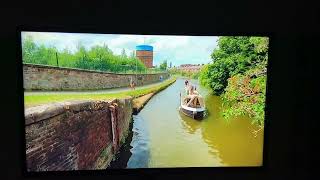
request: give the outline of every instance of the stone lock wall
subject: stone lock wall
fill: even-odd
[[[33,107],[26,109],[25,114],[26,160],[28,171],[48,171],[71,170],[105,169],[112,160],[113,157],[121,145],[120,143],[124,140],[128,132],[130,123],[132,118],[132,100],[129,98],[120,100],[104,101],[73,101],[61,103],[56,103]]]
[[[95,71],[75,69],[54,67],[52,66],[36,65],[28,64],[24,64],[23,69],[24,89],[27,90],[84,90],[105,89],[123,87],[129,87],[130,80],[131,78],[137,82],[136,84],[139,85],[151,84],[152,83],[159,82],[161,76],[165,79],[169,78],[169,73],[145,74],[122,74],[108,73]]]

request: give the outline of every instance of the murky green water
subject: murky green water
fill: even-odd
[[[262,165],[263,139],[263,131],[259,132],[257,138],[253,135],[252,131],[259,128],[251,124],[249,117],[240,117],[232,119],[227,123],[221,116],[221,101],[219,97],[210,95],[206,90],[200,87],[201,94],[205,97],[205,101],[208,111],[208,115],[203,121],[197,121],[178,112],[179,102],[179,93],[184,86],[184,80],[178,79],[176,82],[165,90],[154,96],[137,116],[134,116],[133,131],[133,136],[131,144],[131,154],[126,168],[167,167],[181,167],[244,166],[258,166]]]

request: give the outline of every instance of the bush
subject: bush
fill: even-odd
[[[265,110],[264,112],[265,105],[266,83],[266,75],[264,74],[258,77],[255,77],[253,72],[262,72],[262,69],[257,68],[256,71],[247,71],[244,75],[238,74],[228,79],[228,85],[226,89],[225,88],[225,93],[221,96],[223,101],[224,109],[223,113],[224,117],[228,119],[229,117],[243,115],[247,114],[253,119],[253,123],[260,125],[264,125],[264,120]]]
[[[253,122],[263,126],[264,118],[264,112],[266,88],[266,77],[268,53],[268,38],[262,37],[233,37],[220,37],[218,40],[218,48],[214,49],[211,56],[213,61],[208,65],[202,68],[199,78],[201,84],[211,89],[214,95],[221,95],[224,107],[223,115],[227,119],[231,116],[248,115],[253,118]]]

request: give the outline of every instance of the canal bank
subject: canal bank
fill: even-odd
[[[27,171],[78,170],[103,169],[107,168],[125,141],[130,135],[132,128],[132,117],[134,106],[137,110],[141,110],[146,103],[153,95],[166,88],[176,81],[172,79],[147,91],[142,91],[135,98],[131,97],[111,100],[77,100],[53,103],[46,104],[25,109],[25,125],[26,153]]]
[[[158,84],[150,86],[142,87],[138,87],[134,90],[130,89],[124,90],[126,91],[114,92],[110,93],[105,91],[82,92],[60,93],[48,93],[44,92],[44,93],[39,92],[35,93],[25,93],[24,96],[24,100],[25,108],[28,108],[45,104],[67,101],[76,100],[94,100],[117,99],[125,98],[129,97],[136,98],[152,93],[160,91],[175,81],[175,78],[170,78]]]
[[[174,83],[177,80],[174,78],[170,80],[169,79],[168,83],[167,83],[162,86],[161,86],[155,90],[147,94],[139,96],[135,98],[133,98],[133,114],[136,114],[140,112],[141,110],[153,96],[165,89]]]
[[[245,116],[239,117],[234,117],[227,121],[222,117],[221,111],[223,107],[220,97],[211,95],[208,91],[194,82],[205,99],[208,115],[203,121],[196,121],[179,113],[178,109],[179,105],[179,93],[185,84],[183,79],[177,79],[177,81],[169,87],[153,96],[138,114],[133,116],[132,130],[129,135],[128,139],[115,160],[109,168],[148,168],[171,167],[202,167],[207,166],[211,167],[224,166],[257,166],[262,165],[263,135],[263,131],[259,132],[258,137],[254,137],[253,130],[258,128],[251,124],[251,119]]]

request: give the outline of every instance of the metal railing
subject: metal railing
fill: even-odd
[[[170,73],[166,70],[150,69],[139,70],[135,70],[134,68],[124,68],[120,70],[102,70],[90,68],[83,68],[64,66],[58,65],[58,62],[57,65],[40,64],[32,63],[24,63],[22,64],[28,65],[32,65],[49,67],[60,68],[78,70],[83,70],[97,72],[109,73],[122,74],[155,74],[166,73]],[[125,67],[128,67],[126,64]],[[120,65],[118,66],[122,66],[124,65]],[[131,65],[130,67],[132,67]]]
[[[82,61],[84,67],[74,66],[69,66],[64,64],[66,63],[62,62],[59,62],[60,58],[59,59],[59,54],[58,52],[54,52],[49,56],[49,60],[33,60],[35,61],[42,62],[44,63],[39,63],[27,62],[29,63],[22,62],[25,64],[41,65],[53,67],[67,68],[74,69],[83,70],[87,70],[101,72],[111,73],[128,74],[149,74],[164,73],[168,73],[168,71],[166,70],[162,70],[153,68],[149,68],[141,69],[141,67],[138,67],[136,61],[135,65],[123,64],[122,64],[115,66],[120,68],[107,68],[106,65],[98,63],[96,64],[86,64],[88,63],[92,63],[92,62],[85,60],[87,56],[83,56],[83,58],[80,58],[80,62]]]

